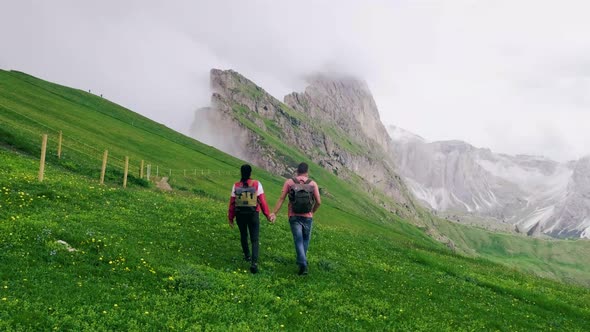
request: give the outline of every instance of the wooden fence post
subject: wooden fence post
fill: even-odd
[[[62,145],[62,131],[59,131],[58,142],[58,146],[57,155],[58,159],[61,159]]]
[[[108,156],[108,150],[105,150],[103,156],[102,166],[101,170],[100,183],[101,185],[104,184],[104,180],[106,169],[107,162]]]
[[[151,169],[151,164],[148,164],[147,167],[146,172],[147,170],[147,179],[148,183],[150,181]]]
[[[143,179],[144,164],[144,160],[141,160],[140,166],[140,170],[139,175],[140,179]]]
[[[127,184],[128,170],[129,162],[129,158],[127,155],[125,158],[124,179],[123,180],[123,188],[126,188]]]
[[[42,182],[44,178],[45,159],[46,155],[47,140],[48,136],[47,134],[43,134],[42,137],[42,143],[40,161],[40,165],[38,178],[39,182]]]

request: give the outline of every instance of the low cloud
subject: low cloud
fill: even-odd
[[[445,1],[302,1],[287,3],[267,0],[247,1],[119,1],[83,2],[71,0],[36,1],[6,1],[0,14],[0,37],[4,43],[0,55],[0,68],[21,70],[63,84],[93,91],[187,134],[196,109],[209,104],[209,68],[233,68],[253,80],[279,99],[288,92],[304,90],[306,76],[316,71],[332,71],[364,78],[371,87],[385,124],[397,124],[430,140],[459,139],[499,152],[539,154],[562,160],[573,159],[590,152],[585,143],[590,140],[590,133],[582,125],[590,121],[590,40],[586,36],[590,23],[586,18],[590,5],[585,1],[542,2],[529,0]]]

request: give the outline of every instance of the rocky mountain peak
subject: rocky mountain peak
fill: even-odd
[[[285,96],[284,102],[294,109],[308,114],[313,118],[325,121],[334,122],[353,137],[365,136],[373,140],[387,151],[390,149],[391,141],[384,126],[381,122],[377,106],[366,82],[352,77],[340,77],[332,75],[318,74],[308,79],[308,86],[303,93],[293,93]]]
[[[237,89],[241,86],[245,84],[253,84],[252,82],[234,70],[230,70],[210,69],[210,81],[211,89],[216,92],[220,92],[229,89]]]

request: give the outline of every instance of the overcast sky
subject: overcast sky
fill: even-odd
[[[211,67],[237,70],[257,83],[279,99],[291,91],[304,89],[303,76],[319,71],[335,71],[354,75],[368,81],[385,124],[394,124],[418,134],[430,141],[452,139],[465,140],[478,147],[488,147],[497,152],[545,155],[558,160],[574,159],[590,153],[590,11],[589,1],[511,0],[385,1],[276,1],[212,0],[190,1],[44,1],[0,0],[0,68],[24,71],[48,80],[95,92],[186,134],[196,108],[209,105],[208,74]]]

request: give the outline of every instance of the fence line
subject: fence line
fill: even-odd
[[[82,166],[87,168],[91,163],[97,166],[89,168],[99,169],[98,163],[102,161],[101,170],[100,182],[103,183],[107,168],[114,168],[123,172],[123,186],[127,187],[127,178],[129,171],[129,167],[135,168],[139,165],[139,178],[144,178],[149,181],[165,176],[171,177],[176,176],[187,178],[201,178],[212,174],[223,175],[238,175],[238,172],[206,168],[175,168],[167,167],[156,162],[152,162],[146,159],[138,160],[136,165],[130,165],[130,157],[125,155],[122,159],[108,152],[108,159],[104,158],[107,154],[106,149],[102,151],[78,140],[70,138],[63,134],[63,131],[54,129],[24,115],[20,114],[19,115],[53,131],[55,136],[37,132],[27,126],[22,125],[10,120],[2,119],[0,124],[5,124],[12,128],[12,132],[17,135],[16,140],[26,143],[32,146],[38,146],[40,142],[35,139],[31,139],[27,133],[43,139],[41,150],[39,181],[43,181],[44,165],[44,152],[61,160],[76,160],[75,155],[78,155],[84,159]],[[87,147],[93,151],[85,151]],[[160,174],[160,168],[162,168],[162,174]],[[55,144],[56,149],[52,150]],[[154,175],[154,166],[156,171]]]
[[[63,150],[72,150],[76,152],[92,159],[96,159],[100,160],[100,156],[104,150],[100,150],[96,148],[77,140],[67,137],[64,139],[62,138],[61,145],[62,151],[58,151],[63,155],[65,151]],[[10,122],[6,121],[5,123],[14,128],[26,131],[34,135],[38,135],[40,138],[41,134],[23,126],[15,123],[11,121]],[[124,159],[119,158],[115,156],[110,156],[110,158],[119,162],[120,164],[114,165],[122,170],[124,169]],[[50,143],[54,143],[59,146],[59,133],[62,132],[62,136],[63,138],[63,131],[57,131],[58,138],[56,138],[49,136],[48,140]],[[84,148],[88,148],[92,150],[92,152],[84,151]],[[70,143],[71,142],[77,143],[76,145],[81,145],[81,147],[79,146],[74,147],[75,145]],[[29,140],[28,143],[32,143]]]

